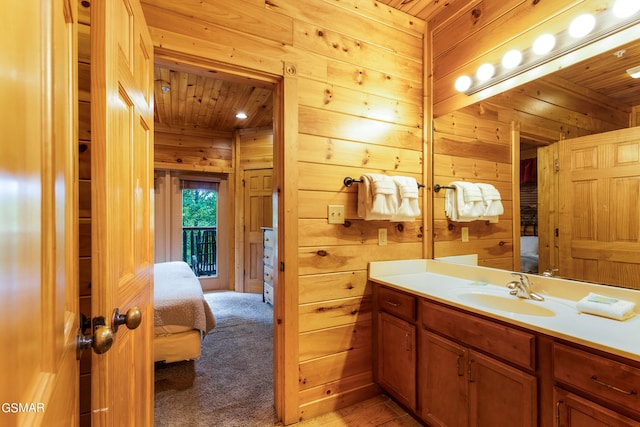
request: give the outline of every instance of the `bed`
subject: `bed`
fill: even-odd
[[[171,362],[198,359],[201,353],[201,341],[209,331],[215,327],[215,318],[205,298],[199,281],[189,266],[184,261],[158,263],[154,265],[154,361],[159,362]]]
[[[520,255],[521,263],[521,272],[538,274],[538,236],[521,236],[520,239],[521,257]]]

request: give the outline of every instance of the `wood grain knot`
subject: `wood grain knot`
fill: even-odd
[[[317,253],[317,255],[322,256],[323,256],[323,257],[328,255],[328,253],[324,250],[318,250]]]

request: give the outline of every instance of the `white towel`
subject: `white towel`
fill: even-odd
[[[583,313],[593,314],[618,320],[626,320],[634,316],[635,303],[629,301],[621,300],[600,295],[590,292],[587,296],[582,299],[576,304],[576,308]]]
[[[501,196],[498,190],[493,185],[484,183],[477,183],[482,195],[483,201],[484,211],[481,219],[493,222],[497,222],[498,216],[504,214],[504,208],[501,202]]]
[[[413,177],[395,176],[392,178],[396,185],[399,197],[399,205],[396,214],[392,216],[391,221],[401,221],[410,222],[415,221],[415,218],[419,216],[421,212],[418,203],[418,197],[419,195],[417,181]]]
[[[358,192],[358,216],[367,220],[389,220],[392,216],[396,214],[398,207],[398,193],[396,185],[392,178],[388,176],[380,174],[365,174],[359,179],[363,182],[359,183]]]
[[[481,192],[478,186],[472,183],[461,181],[455,181],[448,184],[449,187],[453,187],[453,190],[447,190],[445,197],[445,213],[452,221],[461,222],[467,222],[481,219],[484,212],[484,206]]]

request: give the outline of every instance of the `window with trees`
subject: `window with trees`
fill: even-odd
[[[188,181],[183,180],[181,184],[182,190],[182,253],[183,261],[187,262],[198,276],[215,276],[217,272],[217,230],[218,196],[218,184],[214,182]]]

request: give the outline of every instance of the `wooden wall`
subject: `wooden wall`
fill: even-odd
[[[468,254],[478,254],[479,265],[512,270],[513,264],[512,167],[512,151],[511,124],[498,121],[498,117],[474,106],[434,119],[433,164],[434,184],[446,185],[453,181],[483,182],[494,185],[501,195],[505,213],[499,217],[499,223],[489,223],[489,221],[453,222],[447,219],[445,214],[445,189],[434,194],[433,205],[434,257],[441,257]],[[469,237],[468,242],[462,242],[462,227],[468,227]]]
[[[230,173],[233,169],[233,135],[227,132],[213,131],[209,129],[177,128],[155,122],[154,129],[154,165],[156,169],[213,172]]]
[[[254,169],[273,168],[273,129],[244,129],[237,132],[238,146],[236,153],[237,158],[236,163],[239,170]]]
[[[275,75],[283,75],[285,66],[296,85],[295,114],[298,118],[296,140],[287,143],[296,153],[286,153],[296,160],[297,176],[287,176],[288,183],[296,186],[298,231],[297,248],[287,247],[288,253],[298,253],[298,261],[287,259],[287,265],[298,265],[297,282],[281,284],[280,288],[292,296],[281,300],[297,301],[297,307],[287,307],[289,313],[296,313],[297,321],[285,326],[298,330],[297,354],[285,356],[298,362],[288,367],[299,372],[298,392],[286,395],[285,421],[289,423],[359,401],[379,391],[372,381],[371,356],[371,300],[365,278],[368,261],[423,257],[423,234],[420,221],[400,225],[386,222],[366,222],[356,218],[356,185],[350,188],[343,187],[343,178],[370,172],[407,175],[423,181],[423,22],[375,2],[299,0],[249,0],[201,2],[197,1],[145,0],[142,5],[158,53],[176,52]],[[327,204],[345,204],[348,225],[327,225]],[[377,228],[388,229],[388,246],[377,246]]]

